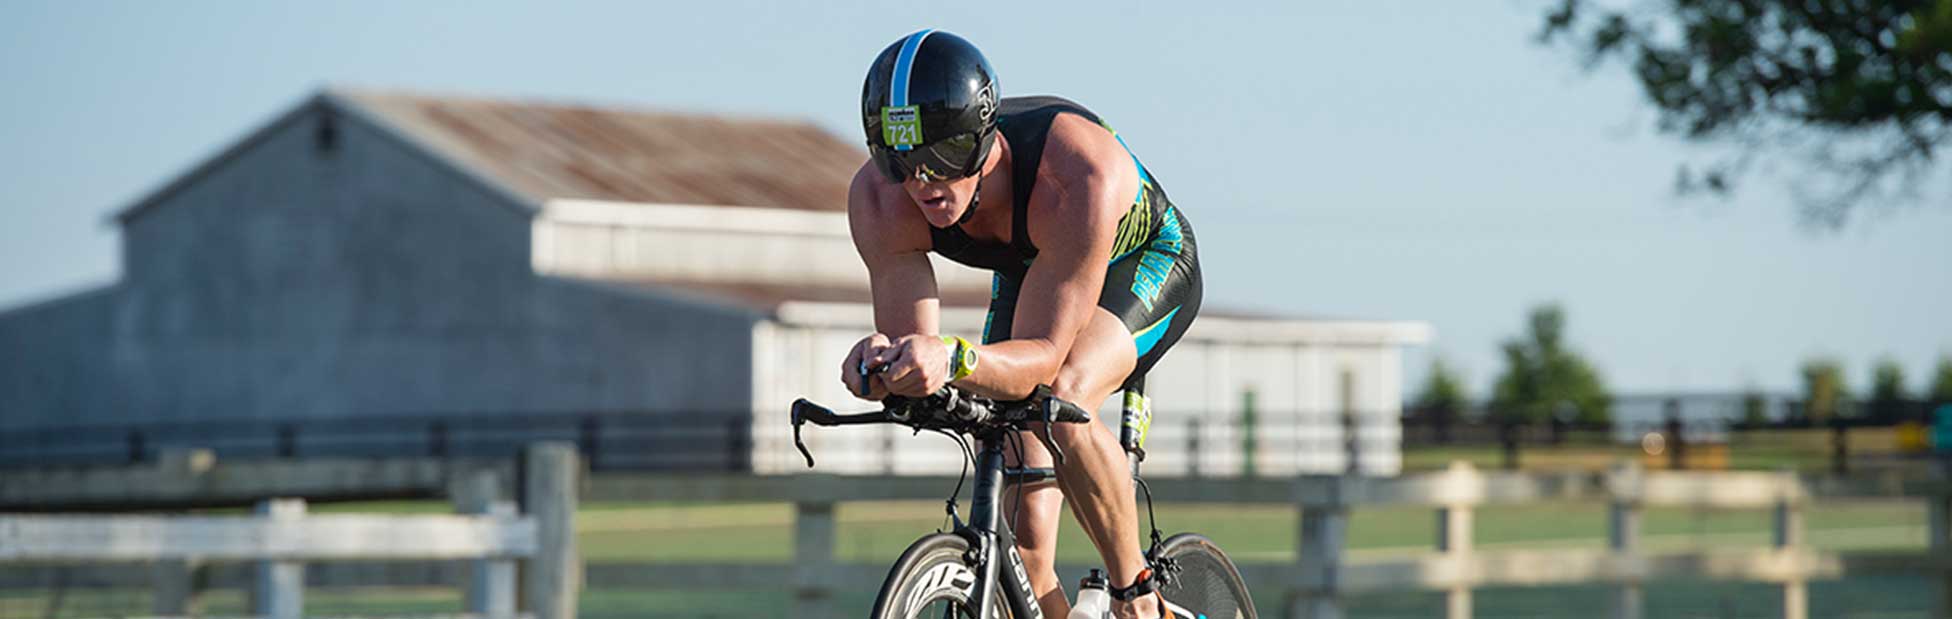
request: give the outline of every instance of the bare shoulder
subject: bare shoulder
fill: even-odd
[[[1055,115],[1051,122],[1041,164],[1044,169],[1074,177],[1083,176],[1117,178],[1132,170],[1129,157],[1115,136],[1103,126],[1080,115],[1065,113]]]
[[[927,221],[900,186],[885,182],[871,164],[867,163],[858,170],[850,184],[847,207],[849,227],[855,245],[864,260],[872,260],[881,256],[917,253],[926,253],[932,246]]]
[[[1085,117],[1073,114],[1058,114],[1052,121],[1037,174],[1037,191],[1030,204],[1033,224],[1042,221],[1055,221],[1059,226],[1031,226],[1032,240],[1042,246],[1043,237],[1075,237],[1075,231],[1081,226],[1110,235],[1117,220],[1136,198],[1139,187],[1137,172],[1129,156],[1109,130]]]

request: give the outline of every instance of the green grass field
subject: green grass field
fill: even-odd
[[[589,503],[579,512],[577,525],[583,554],[591,562],[723,562],[786,563],[791,552],[792,508],[786,504],[685,504]],[[1283,507],[1161,504],[1158,511],[1164,529],[1205,531],[1241,562],[1293,561],[1296,531],[1294,511]],[[588,590],[581,599],[584,617],[785,617],[791,598],[784,591],[648,591]],[[1899,550],[1925,547],[1925,508],[1914,501],[1819,504],[1806,516],[1811,544],[1826,550]],[[1595,504],[1540,504],[1479,510],[1476,520],[1476,542],[1481,550],[1600,546],[1606,514]],[[837,510],[837,553],[843,561],[880,565],[891,561],[914,537],[935,530],[944,521],[940,502],[867,502],[842,504]],[[1709,511],[1658,508],[1647,511],[1643,534],[1650,550],[1767,545],[1769,516],[1761,510]],[[1924,617],[1929,612],[1930,584],[1923,576],[1911,578],[1856,578],[1811,584],[1812,616],[1853,618]],[[1647,587],[1648,617],[1765,617],[1780,612],[1773,588],[1757,583],[1661,582]],[[1434,517],[1428,509],[1365,509],[1354,513],[1349,534],[1351,553],[1358,559],[1425,553],[1434,543]],[[339,616],[459,612],[458,590],[348,590],[316,589],[307,591],[308,611],[323,616]],[[1609,590],[1596,587],[1486,588],[1475,594],[1480,617],[1557,617],[1603,609]],[[1441,613],[1441,599],[1433,592],[1357,595],[1348,601],[1352,618],[1427,617]],[[145,591],[70,591],[55,617],[110,617],[147,612]],[[50,616],[46,591],[0,597],[0,619]],[[1068,517],[1060,536],[1060,560],[1079,563],[1094,561],[1097,555]],[[317,506],[317,511],[445,512],[445,504],[425,502]],[[218,590],[202,597],[204,611],[213,614],[237,614],[244,608],[241,594]],[[836,602],[843,610],[865,608],[872,600],[873,590],[843,593]],[[1280,594],[1263,591],[1258,602],[1270,616],[1279,616]]]
[[[591,561],[728,562],[785,563],[790,555],[791,506],[784,504],[653,505],[639,504],[591,504],[578,515],[583,552]],[[1162,529],[1205,531],[1241,562],[1293,561],[1297,526],[1293,510],[1272,506],[1174,505],[1160,505]],[[1544,504],[1479,510],[1474,526],[1480,550],[1601,546],[1605,530],[1604,508],[1591,504]],[[1865,502],[1819,506],[1806,515],[1810,543],[1826,551],[1923,549],[1926,542],[1924,507],[1916,502]],[[915,537],[942,525],[941,503],[847,503],[838,508],[836,551],[842,560],[881,565],[895,556]],[[1770,516],[1763,510],[1719,511],[1650,508],[1643,526],[1646,546],[1652,551],[1768,545]],[[1923,578],[1857,578],[1811,584],[1812,617],[1925,617],[1929,612],[1929,582]],[[1780,603],[1774,588],[1760,583],[1664,582],[1647,588],[1648,617],[1779,617]],[[617,607],[658,608],[674,617],[785,617],[791,601],[784,593],[659,593],[592,591],[583,598],[590,613]],[[1427,509],[1374,509],[1355,512],[1349,534],[1352,554],[1359,559],[1426,553],[1434,544],[1434,515]],[[1593,587],[1487,588],[1475,594],[1480,617],[1558,617],[1604,607],[1611,590]],[[1349,602],[1352,618],[1427,617],[1441,614],[1441,598],[1434,592],[1355,595]],[[1097,556],[1075,524],[1067,519],[1060,535],[1060,561],[1092,562]],[[862,608],[872,601],[872,592],[862,592],[839,599],[844,608]],[[1275,617],[1282,599],[1267,591],[1256,602]]]
[[[791,554],[791,505],[779,504],[660,505],[586,504],[577,521],[584,554],[590,561],[642,561],[785,562]],[[1293,509],[1276,506],[1161,504],[1158,511],[1162,529],[1204,531],[1240,561],[1293,561],[1297,527]],[[1597,545],[1606,532],[1603,506],[1592,504],[1543,504],[1480,509],[1475,522],[1476,544],[1484,549]],[[1922,503],[1876,502],[1821,505],[1807,513],[1808,538],[1819,548],[1841,550],[1924,548],[1925,514]],[[840,504],[835,551],[843,561],[884,562],[895,556],[915,537],[941,526],[944,519],[940,502],[865,502]],[[1649,508],[1643,530],[1649,549],[1667,550],[1701,546],[1760,546],[1768,543],[1769,515],[1763,510],[1713,511]],[[1354,511],[1349,536],[1350,548],[1359,556],[1423,552],[1434,545],[1434,515],[1427,509],[1388,508]],[[1080,530],[1067,518],[1060,534],[1060,561],[1087,562],[1097,556]]]

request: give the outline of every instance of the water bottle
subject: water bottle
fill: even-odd
[[[1102,571],[1098,569],[1091,569],[1086,577],[1081,580],[1077,599],[1070,611],[1067,619],[1103,619],[1108,616],[1110,608],[1110,597],[1107,591],[1107,581]]]

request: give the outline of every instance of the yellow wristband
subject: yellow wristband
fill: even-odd
[[[977,365],[977,356],[974,345],[964,338],[953,336],[941,336],[941,340],[950,348],[949,369],[952,381],[959,380],[973,374]]]

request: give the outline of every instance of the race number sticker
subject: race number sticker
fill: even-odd
[[[923,140],[920,127],[919,106],[883,107],[881,111],[884,142],[890,146],[913,146],[921,144]]]

